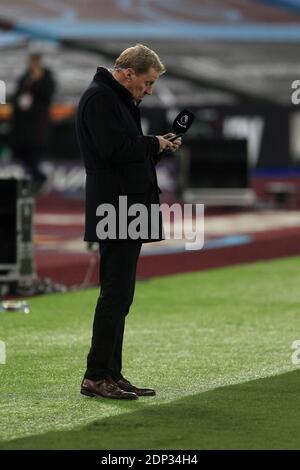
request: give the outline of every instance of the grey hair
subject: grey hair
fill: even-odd
[[[137,44],[124,50],[116,60],[114,66],[114,70],[131,68],[138,74],[143,74],[148,72],[152,66],[161,76],[166,70],[164,65],[161,61],[158,55],[152,50],[146,46],[141,44]]]

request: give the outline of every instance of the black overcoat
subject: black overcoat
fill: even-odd
[[[157,182],[155,166],[159,159],[159,140],[154,136],[143,136],[139,108],[135,103],[130,92],[118,82],[108,70],[99,66],[92,82],[80,99],[76,115],[76,131],[79,145],[86,171],[86,206],[85,233],[84,240],[89,241],[99,241],[96,231],[97,224],[102,217],[96,215],[97,207],[101,204],[111,204],[116,210],[117,225],[116,240],[124,239],[124,231],[120,238],[119,225],[119,196],[127,196],[127,206],[137,203],[143,203],[147,208],[149,216],[147,237],[138,238],[145,242],[163,240],[161,213],[159,217],[159,221],[155,220],[156,229],[153,237],[151,233],[151,204],[159,204],[159,188]],[[127,232],[125,240],[131,239]],[[109,240],[115,238],[108,235]],[[126,221],[130,224],[131,217]]]
[[[41,150],[46,150],[50,144],[51,134],[51,128],[50,115],[49,111],[51,102],[55,89],[55,82],[49,69],[44,69],[44,75],[39,79],[34,81],[30,79],[29,71],[27,72],[19,79],[13,99],[13,108],[12,123],[11,142],[14,149],[25,147]],[[26,110],[22,109],[19,103],[20,97],[24,94],[28,94],[32,96],[32,105]]]

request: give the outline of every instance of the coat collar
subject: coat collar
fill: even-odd
[[[93,79],[97,82],[104,83],[110,87],[115,91],[121,96],[123,100],[131,104],[135,104],[135,102],[131,93],[113,77],[109,70],[103,67],[98,67],[96,73]]]

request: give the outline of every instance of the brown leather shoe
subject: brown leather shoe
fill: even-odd
[[[131,399],[133,400],[138,399],[138,395],[131,391],[125,391],[118,386],[112,379],[103,379],[98,381],[94,381],[87,379],[83,379],[81,386],[81,394],[91,397],[99,396],[107,398],[116,399]]]
[[[139,396],[155,396],[156,394],[155,390],[153,389],[143,388],[139,388],[133,385],[127,380],[123,378],[119,380],[115,383],[119,386],[118,387],[127,392],[132,392]]]

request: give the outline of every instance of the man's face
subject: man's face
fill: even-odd
[[[127,88],[131,93],[136,101],[142,100],[145,95],[151,95],[153,90],[153,86],[159,76],[159,74],[152,66],[147,73],[137,75],[132,69],[128,69],[128,83]]]
[[[28,60],[28,69],[31,71],[38,69],[36,68],[41,68],[41,59],[38,57],[34,56],[30,56]]]

